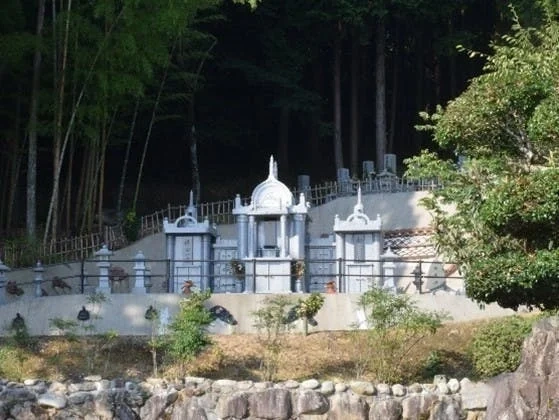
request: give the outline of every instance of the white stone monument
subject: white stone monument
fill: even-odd
[[[237,255],[239,260],[245,264],[245,292],[268,293],[284,293],[294,291],[291,266],[293,262],[305,259],[305,228],[308,206],[306,202],[304,193],[299,194],[299,203],[294,203],[293,195],[287,186],[277,179],[277,166],[272,156],[269,163],[269,174],[267,179],[256,186],[252,193],[251,200],[248,205],[242,205],[240,195],[236,195],[233,213],[236,217],[237,227]]]
[[[382,274],[380,264],[380,259],[383,248],[382,225],[380,214],[375,220],[371,220],[364,212],[361,196],[361,191],[359,187],[357,197],[357,203],[354,207],[354,211],[346,220],[342,220],[336,215],[334,224],[336,257],[340,262],[336,268],[336,277],[338,281],[337,290],[346,293],[362,293],[374,286],[379,286]]]
[[[180,293],[185,282],[192,281],[194,287],[202,291],[210,288],[211,264],[212,256],[211,251],[216,235],[216,229],[207,219],[200,223],[197,220],[197,212],[193,200],[193,194],[191,190],[189,205],[184,216],[179,217],[174,223],[165,218],[163,224],[166,237],[166,247],[167,257],[171,262],[170,272],[171,280],[169,284],[169,292]]]

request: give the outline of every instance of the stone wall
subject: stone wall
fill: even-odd
[[[289,381],[278,383],[226,380],[211,380],[193,377],[170,381],[152,378],[142,382],[119,379],[107,380],[97,376],[89,376],[78,382],[48,382],[32,379],[20,383],[0,381],[0,419],[119,419],[123,420],[144,419],[152,420],[159,419],[203,420],[232,419],[371,420],[427,419],[434,420],[484,420],[489,388],[485,383],[473,383],[466,379],[459,380],[436,377],[433,384],[414,384],[409,386],[380,384],[358,381],[348,383],[322,382],[312,379],[303,382]]]

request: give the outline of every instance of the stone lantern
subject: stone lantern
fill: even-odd
[[[1,259],[0,260],[0,304],[2,304],[6,303],[6,280],[5,273],[11,269],[3,263]]]
[[[110,255],[111,257],[114,253],[108,249],[107,245],[103,244],[101,249],[94,254],[98,259],[97,265],[99,269],[99,283],[96,291],[100,293],[110,294],[111,292],[109,281]]]

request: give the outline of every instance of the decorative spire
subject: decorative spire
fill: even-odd
[[[189,197],[189,204],[186,211],[186,215],[192,217],[192,218],[197,220],[197,210],[195,204],[194,206],[194,201],[193,190],[190,190]]]
[[[357,193],[357,203],[354,207],[354,213],[363,213],[363,208],[361,191],[361,187],[359,185]]]
[[[274,160],[273,155],[270,156],[269,167],[269,174],[268,179],[274,179],[275,177],[276,168]]]

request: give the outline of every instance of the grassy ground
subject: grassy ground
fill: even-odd
[[[145,338],[131,337],[116,337],[111,340],[103,339],[73,340],[63,337],[32,339],[27,346],[15,348],[5,341],[0,345],[0,377],[16,380],[36,377],[61,380],[77,379],[86,374],[99,374],[105,377],[145,378],[152,375],[152,358]],[[349,380],[358,377],[373,381],[377,380],[367,370],[359,372],[359,361],[364,353],[362,332],[315,332],[306,337],[299,334],[289,334],[283,344],[276,380],[317,378],[323,380]],[[431,381],[434,374],[443,373],[451,377],[475,377],[467,350],[476,329],[482,326],[482,322],[447,323],[433,335],[428,337],[403,358],[399,376],[400,382]],[[187,374],[215,378],[226,378],[238,380],[264,380],[263,373],[260,367],[263,350],[257,335],[212,336],[214,344],[194,362],[183,368],[166,360],[159,354],[160,377],[179,377]]]

